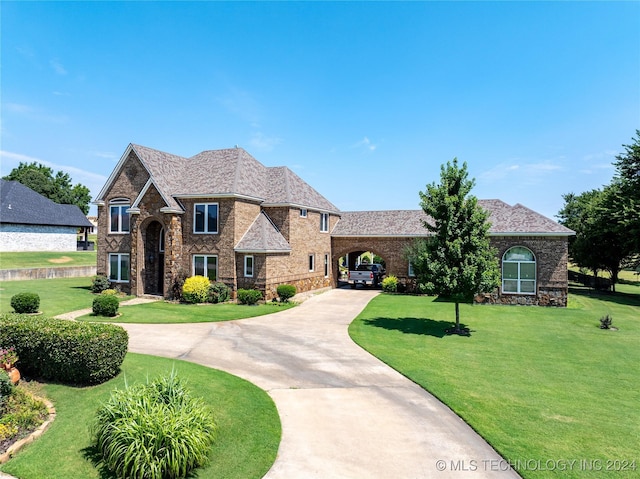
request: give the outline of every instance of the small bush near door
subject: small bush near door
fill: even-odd
[[[262,299],[262,294],[260,291],[252,289],[251,290],[245,289],[239,289],[237,292],[237,296],[239,304],[251,305],[255,305],[258,301]]]
[[[216,282],[210,284],[208,291],[208,302],[216,304],[217,303],[223,303],[229,299],[231,290],[227,285],[221,282]]]
[[[182,298],[184,302],[194,304],[207,302],[209,295],[210,280],[204,276],[198,275],[189,277],[185,280],[182,291]]]
[[[291,297],[295,296],[297,291],[295,286],[287,284],[282,284],[277,287],[277,293],[279,298],[281,302],[288,302]]]
[[[119,307],[119,303],[118,298],[114,295],[106,294],[102,294],[94,298],[92,306],[93,315],[94,314],[98,316],[113,317],[117,315]]]

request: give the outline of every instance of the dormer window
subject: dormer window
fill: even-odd
[[[131,207],[129,199],[114,199],[109,203],[110,209],[110,230],[109,228],[110,233],[130,233],[130,216],[127,210]]]

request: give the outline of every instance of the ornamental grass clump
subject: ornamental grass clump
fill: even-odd
[[[173,372],[169,375],[158,378],[150,383],[128,386],[123,390],[115,390],[108,402],[99,409],[91,431],[95,446],[101,455],[107,468],[119,478],[140,478],[149,479],[186,478],[193,470],[206,464],[214,442],[216,426],[212,413],[201,399],[192,397],[182,380]]]

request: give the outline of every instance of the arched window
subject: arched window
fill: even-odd
[[[502,293],[536,294],[536,260],[532,251],[525,247],[520,246],[516,246],[509,249],[504,253],[502,261]]]
[[[110,224],[109,233],[129,233],[130,229],[130,217],[128,211],[130,207],[130,201],[125,198],[118,198],[110,201],[109,205],[110,207]]]

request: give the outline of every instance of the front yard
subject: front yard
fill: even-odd
[[[91,479],[109,479],[113,477],[99,465],[95,452],[90,447],[89,426],[102,402],[106,401],[115,388],[123,388],[125,383],[145,382],[161,374],[167,374],[174,368],[179,376],[185,379],[194,396],[202,397],[208,406],[213,410],[217,424],[217,437],[209,466],[197,470],[197,478],[204,479],[225,477],[241,479],[262,477],[274,462],[280,440],[281,429],[280,420],[275,405],[267,393],[247,381],[223,372],[187,362],[128,353],[119,376],[101,385],[90,387],[74,387],[57,384],[45,384],[41,389],[55,405],[57,417],[45,434],[2,466],[0,470],[24,479],[76,478]]]
[[[381,295],[375,298],[350,326],[350,335],[356,342],[439,398],[475,429],[504,457],[518,467],[524,478],[559,477],[557,467],[578,460],[561,472],[561,477],[638,477],[640,468],[640,416],[637,409],[640,402],[640,294],[594,295],[585,290],[573,289],[569,308],[563,309],[532,307],[461,305],[461,322],[471,329],[470,337],[445,335],[454,320],[454,305],[427,297]],[[600,330],[599,317],[610,314],[617,330]]]

